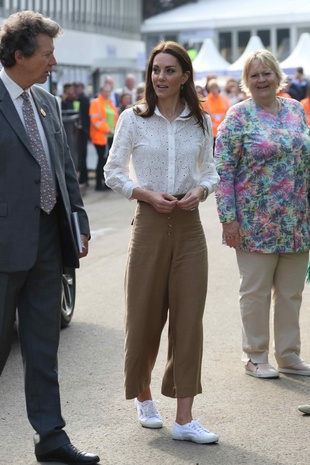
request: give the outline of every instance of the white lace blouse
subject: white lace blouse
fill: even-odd
[[[155,192],[164,192],[172,195],[185,194],[189,189],[202,185],[208,188],[209,194],[214,191],[219,179],[213,159],[213,140],[211,122],[209,116],[205,116],[207,129],[204,133],[193,117],[187,118],[182,118],[190,112],[186,104],[183,113],[171,123],[156,109],[154,115],[148,118],[141,117],[135,114],[132,108],[128,109],[121,113],[116,128],[114,139],[104,171],[106,184],[115,191],[130,199],[134,188],[138,187]]]

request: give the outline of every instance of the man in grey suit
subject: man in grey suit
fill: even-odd
[[[3,66],[0,75],[0,374],[4,367],[10,350],[12,333],[17,307],[19,318],[19,335],[25,375],[25,393],[28,418],[35,431],[35,453],[38,461],[55,461],[78,465],[93,465],[99,463],[99,456],[75,449],[64,429],[65,423],[61,414],[57,367],[57,356],[60,329],[61,283],[63,266],[78,267],[80,258],[88,254],[89,224],[81,197],[75,170],[67,143],[57,100],[42,88],[33,84],[46,82],[55,63],[53,39],[60,35],[62,29],[56,22],[28,10],[11,15],[3,24],[0,31],[0,60]],[[79,253],[76,243],[71,218],[71,212],[77,212],[80,227],[82,246]]]

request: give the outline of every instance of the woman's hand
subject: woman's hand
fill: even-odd
[[[240,248],[241,242],[242,233],[240,228],[239,223],[237,220],[235,220],[229,223],[222,223],[223,231],[223,236],[224,240],[229,247],[234,248]]]
[[[178,207],[184,210],[190,211],[194,211],[198,206],[203,194],[204,189],[200,186],[199,186],[189,190],[183,198],[177,202]]]
[[[138,187],[133,189],[131,198],[140,201],[147,203],[153,206],[154,209],[159,213],[164,213],[168,214],[172,212],[178,202],[177,198],[171,195],[164,192],[155,192],[144,189]]]
[[[155,210],[159,213],[164,213],[168,214],[172,212],[178,202],[177,198],[171,195],[167,194],[163,192],[149,192],[148,198],[147,202],[151,204]]]

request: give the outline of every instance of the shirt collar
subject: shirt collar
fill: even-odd
[[[180,118],[184,119],[190,112],[189,106],[188,106],[187,102],[184,102],[184,108],[182,112],[176,119]],[[163,116],[156,105],[154,113],[159,116],[162,117],[164,117]]]
[[[4,68],[2,68],[0,72],[0,77],[2,80],[13,101],[20,97],[24,90],[9,77]],[[29,95],[29,88],[27,91]]]

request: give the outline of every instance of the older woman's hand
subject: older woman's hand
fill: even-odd
[[[236,220],[228,223],[222,223],[223,231],[223,237],[226,243],[229,247],[238,248],[240,248],[242,235],[238,220]]]

